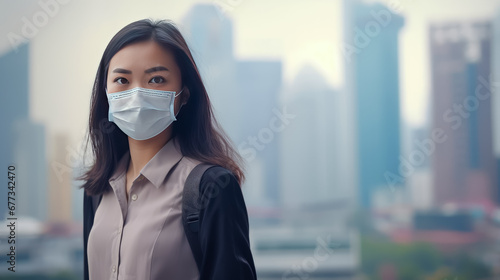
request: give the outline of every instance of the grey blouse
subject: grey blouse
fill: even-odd
[[[184,232],[182,221],[182,193],[185,180],[192,169],[201,162],[194,159],[183,156],[176,138],[172,138],[161,149],[144,167],[137,178],[132,184],[128,201],[126,197],[126,171],[130,157],[129,151],[122,157],[115,172],[109,180],[113,191],[104,194],[94,217],[94,223],[90,232],[87,246],[89,274],[90,280],[104,280],[108,279],[131,280],[158,280],[162,279],[177,280],[193,280],[198,279],[199,273],[187,239]]]

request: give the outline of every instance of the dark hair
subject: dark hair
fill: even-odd
[[[98,68],[92,91],[86,146],[91,142],[93,159],[92,166],[78,179],[86,181],[80,188],[84,188],[88,195],[97,195],[111,190],[108,180],[113,173],[118,162],[128,149],[128,138],[115,124],[108,121],[108,103],[105,91],[109,62],[118,51],[130,44],[143,41],[153,40],[166,49],[172,51],[181,72],[183,86],[189,90],[190,96],[188,103],[182,107],[173,126],[172,137],[178,137],[182,154],[200,161],[225,167],[233,173],[241,186],[244,179],[242,167],[242,158],[233,147],[229,139],[220,126],[214,116],[212,107],[207,92],[188,46],[180,32],[171,21],[144,19],[129,24],[119,31],[111,40],[105,50]]]

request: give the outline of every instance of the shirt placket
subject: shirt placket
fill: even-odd
[[[111,278],[109,279],[115,280],[119,279],[119,273],[120,255],[122,243],[123,232],[126,225],[128,209],[130,208],[132,203],[138,199],[137,189],[136,184],[144,180],[144,176],[141,174],[132,184],[130,191],[130,194],[127,202],[126,191],[126,182],[124,178],[120,183],[122,187],[117,188],[117,193],[116,193],[122,214],[116,231],[117,237],[115,242],[115,246],[113,246],[112,258],[111,271]]]
[[[122,238],[124,221],[122,216],[121,217],[116,231],[115,246],[113,246],[112,258],[111,269],[111,278],[109,279],[117,280],[118,278],[118,268],[120,260],[120,250]]]

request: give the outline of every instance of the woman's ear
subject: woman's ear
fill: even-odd
[[[185,88],[182,95],[182,104],[185,105],[187,104],[190,97],[190,92],[188,87],[185,87]]]

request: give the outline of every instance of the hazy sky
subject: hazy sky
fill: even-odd
[[[342,16],[340,0],[310,0],[306,1],[278,0],[217,0],[213,1],[165,0],[133,1],[67,0],[67,4],[58,4],[59,10],[50,17],[47,24],[39,28],[31,42],[30,102],[32,119],[46,123],[49,134],[69,132],[73,141],[78,141],[83,132],[87,120],[91,87],[102,52],[112,36],[122,27],[135,20],[148,17],[159,18],[169,18],[179,23],[193,3],[204,2],[234,6],[224,13],[233,19],[235,44],[235,53],[238,58],[263,58],[282,59],[284,64],[284,80],[289,83],[306,63],[318,68],[330,85],[341,90],[343,86],[343,59],[339,50],[342,39]],[[401,95],[402,114],[406,121],[415,125],[421,125],[427,120],[424,114],[428,112],[429,82],[427,27],[430,21],[453,19],[483,19],[494,16],[500,0],[444,0],[440,1],[424,0],[381,1],[397,3],[402,9],[401,15],[405,17],[405,25],[402,30],[400,39]],[[26,18],[32,22],[35,14],[44,10],[37,0],[9,1],[0,1],[0,54],[11,48],[8,39],[9,32],[20,34]]]

